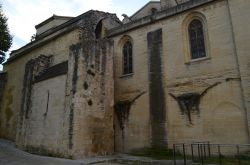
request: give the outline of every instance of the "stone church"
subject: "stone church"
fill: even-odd
[[[162,0],[160,1],[151,1],[130,17],[124,15],[124,20],[120,21],[115,14],[92,10],[76,17],[67,17],[54,15],[36,26],[36,38],[23,47],[12,52],[0,75],[0,137],[15,141],[17,147],[33,153],[78,159],[91,156],[108,155],[117,152],[129,152],[134,150],[153,147],[160,148],[171,148],[176,143],[188,143],[206,141],[213,143],[242,144],[250,143],[250,30],[250,0]]]

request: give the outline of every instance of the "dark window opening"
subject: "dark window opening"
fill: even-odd
[[[103,29],[102,21],[100,21],[97,25],[95,31],[95,35],[97,40],[98,39],[102,38],[102,27]]]
[[[196,59],[204,57],[206,57],[205,44],[204,36],[203,25],[201,21],[197,19],[195,19],[190,23],[188,28],[189,34],[190,45],[191,53],[191,57],[192,59]]]
[[[151,8],[151,12],[153,15],[156,14],[157,10],[156,8]]]
[[[128,41],[124,44],[123,49],[123,74],[129,74],[133,73],[133,67],[132,50],[133,52],[132,47],[132,43],[129,41]]]

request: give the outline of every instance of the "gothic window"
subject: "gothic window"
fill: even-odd
[[[206,57],[206,53],[205,42],[204,36],[203,25],[201,21],[197,19],[194,19],[189,25],[188,30],[189,34],[190,46],[191,59],[196,59]]]
[[[128,41],[124,44],[123,49],[123,72],[124,76],[126,74],[131,74],[133,71],[133,63],[132,59],[133,61],[132,57],[133,51],[132,43],[129,41]]]

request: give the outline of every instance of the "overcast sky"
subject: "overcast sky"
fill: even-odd
[[[121,20],[123,12],[129,16],[134,13],[144,5],[151,0],[0,0],[0,2],[2,5],[4,13],[7,16],[8,20],[9,29],[14,38],[13,44],[10,50],[14,50],[19,48],[30,42],[31,37],[35,32],[35,26],[46,19],[50,17],[54,14],[62,16],[77,16],[91,9],[104,11],[112,13],[116,13]],[[1,71],[1,65],[0,68]]]

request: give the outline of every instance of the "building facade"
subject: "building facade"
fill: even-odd
[[[107,155],[116,152],[128,152],[138,149],[151,148],[171,148],[173,143],[188,143],[202,141],[207,141],[214,143],[244,144],[250,142],[250,57],[249,53],[250,34],[248,30],[250,26],[249,12],[250,0],[162,0],[158,2],[150,2],[143,7],[130,17],[125,17],[123,23],[113,14],[92,10],[74,18],[57,16],[53,16],[36,26],[37,32],[35,40],[23,47],[13,52],[4,66],[4,71],[0,73],[0,137],[15,141],[18,147],[30,152],[61,157],[80,158],[99,155]]]

